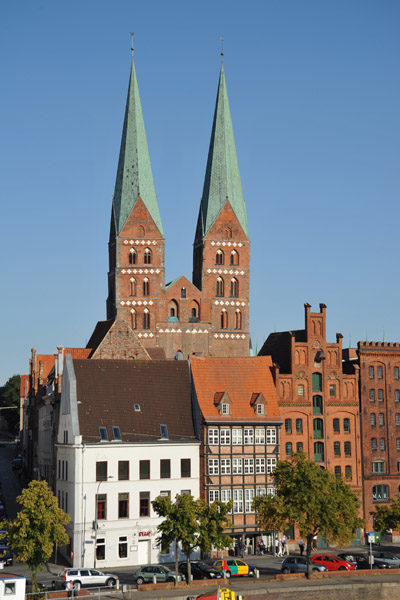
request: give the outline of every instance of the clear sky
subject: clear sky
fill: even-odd
[[[166,241],[167,282],[182,274],[191,278],[192,247],[206,164],[220,65],[220,36],[225,37],[225,72],[252,245],[251,274],[251,327],[253,346],[259,348],[269,332],[304,327],[304,301],[318,311],[320,302],[327,304],[328,340],[334,341],[336,332],[343,333],[345,346],[363,339],[400,341],[399,299],[400,93],[400,2],[396,0],[181,0],[69,0],[3,1],[0,10],[1,91],[0,97],[1,283],[0,305],[1,325],[0,384],[16,373],[27,373],[31,347],[42,353],[54,354],[57,345],[84,347],[97,321],[104,319],[108,269],[107,248],[111,207],[131,60],[129,31],[135,31],[135,61],[155,184]]]

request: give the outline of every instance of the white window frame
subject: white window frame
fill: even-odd
[[[244,461],[244,474],[254,474],[254,459],[252,458],[246,458],[245,456]]]
[[[266,431],[266,441],[267,445],[272,444],[276,444],[277,442],[277,432],[276,428],[267,428]]]
[[[221,502],[227,503],[231,501],[232,496],[231,491],[231,489],[221,489]]]
[[[256,459],[256,474],[265,474],[265,457],[259,457],[257,458]]]
[[[241,458],[233,458],[232,461],[232,471],[234,475],[237,474],[242,474],[243,472],[243,459]]]
[[[252,504],[254,497],[254,488],[246,488],[245,491],[245,512],[248,513],[254,512],[252,508]]]
[[[256,414],[259,415],[263,415],[265,414],[264,405],[262,404],[256,404]]]
[[[232,445],[242,445],[243,443],[243,430],[240,428],[233,428],[232,431]]]
[[[243,513],[243,489],[239,488],[235,488],[237,489],[233,489],[233,512],[236,513]]]
[[[267,496],[274,497],[276,494],[276,488],[274,487],[267,487]]]
[[[253,445],[254,443],[254,428],[245,428],[244,431],[244,445]]]
[[[256,488],[256,497],[266,496],[266,488],[264,487],[260,487]]]
[[[255,427],[255,444],[258,445],[265,445],[265,428],[261,428],[257,427],[256,429]]]
[[[220,471],[221,475],[227,475],[231,474],[231,459],[229,458],[221,458],[220,461]]]
[[[218,459],[214,458],[208,458],[208,474],[211,475],[218,475],[219,473],[219,463]]]
[[[229,408],[229,404],[225,403],[224,402],[221,406],[221,414],[227,415],[230,414]]]
[[[276,469],[276,461],[277,461],[276,457],[267,457],[267,473],[270,474]]]
[[[219,445],[219,432],[218,428],[208,428],[208,445]]]
[[[375,473],[384,473],[385,471],[385,461],[373,461],[372,464],[372,472]]]
[[[228,428],[221,428],[220,431],[220,445],[231,445],[231,430]]]
[[[217,489],[210,489],[209,492],[209,502],[210,504],[214,502],[215,501],[219,501],[219,490]]]

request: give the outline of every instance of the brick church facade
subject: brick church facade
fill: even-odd
[[[132,64],[112,210],[109,244],[109,261],[107,311],[107,320],[98,323],[87,346],[92,349],[91,358],[185,358],[191,355],[249,357],[250,340],[249,329],[249,265],[250,253],[246,209],[242,191],[223,66],[220,75],[205,178],[194,242],[192,282],[182,275],[170,283],[165,283],[165,239],[153,179],[134,63],[132,59]]]

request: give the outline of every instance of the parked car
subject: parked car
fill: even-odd
[[[382,551],[373,551],[374,563],[379,565],[383,562],[388,564],[392,568],[400,568],[400,557],[390,552]]]
[[[95,569],[81,568],[70,568],[59,571],[57,584],[64,586],[66,581],[72,581],[75,589],[79,589],[81,587],[88,587],[92,586],[101,587],[107,586],[108,587],[115,587],[119,579],[117,575],[110,574],[101,572]]]
[[[319,554],[313,556],[312,559],[313,563],[324,565],[328,571],[351,570],[355,570],[355,567],[353,563],[342,559],[330,554]]]
[[[370,569],[369,558],[368,560],[368,555],[357,553],[341,553],[336,556],[346,561],[351,562],[355,565],[356,569],[361,570]],[[390,568],[390,564],[382,560],[378,564],[374,562],[373,567],[375,569],[379,568],[381,569]]]
[[[135,573],[134,577],[137,585],[141,585],[145,583],[153,583],[153,577],[156,576],[156,583],[169,582],[175,582],[176,578],[176,572],[163,565],[147,565],[139,568]],[[182,573],[178,573],[178,581],[185,581],[185,575]]]
[[[13,563],[13,555],[9,546],[1,545],[0,546],[0,563],[2,563],[7,566],[11,566]]]
[[[307,572],[307,560],[305,557],[293,556],[289,556],[282,561],[281,568],[282,573],[296,573],[300,572],[305,573]],[[314,564],[312,561],[312,571],[326,571],[328,570],[324,565],[320,564]]]
[[[257,571],[256,567],[248,564],[242,560],[230,558],[225,560],[218,560],[213,563],[213,566],[216,570],[221,572],[226,578],[230,578],[232,576],[254,576],[256,571]]]
[[[221,572],[211,567],[205,563],[200,561],[191,562],[191,574],[194,579],[208,579],[221,578]],[[188,569],[187,562],[183,562],[179,564],[179,572],[185,575],[186,580],[188,577]]]

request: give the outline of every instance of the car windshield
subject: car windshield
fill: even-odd
[[[195,566],[197,565],[200,568],[206,570],[210,570],[211,568],[210,566],[206,564],[201,562],[202,563],[195,563],[194,567]]]

